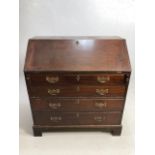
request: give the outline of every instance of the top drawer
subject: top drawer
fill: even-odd
[[[33,86],[39,86],[39,85],[43,86],[60,85],[73,85],[77,84],[92,85],[112,85],[116,84],[117,85],[124,84],[125,80],[125,74],[65,74],[61,73],[56,74],[52,73],[32,73],[28,75],[26,75],[26,79],[28,80],[32,87]]]

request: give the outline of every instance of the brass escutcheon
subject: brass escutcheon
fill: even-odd
[[[78,92],[80,91],[80,87],[78,85],[76,88],[77,93]]]
[[[76,117],[79,118],[79,113],[76,113]]]
[[[79,83],[80,80],[80,75],[76,75],[78,76],[76,78]]]

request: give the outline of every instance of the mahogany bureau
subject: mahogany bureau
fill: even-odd
[[[121,122],[124,108],[131,70],[127,48],[125,39],[119,38],[89,37],[53,37],[49,38],[33,38],[29,40],[28,44],[24,70],[27,87],[29,96],[33,119],[33,128],[34,136],[42,136],[42,132],[50,131],[91,130],[98,130],[110,132],[114,135],[120,135],[122,128]]]

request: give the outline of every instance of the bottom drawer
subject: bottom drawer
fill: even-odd
[[[34,116],[34,121],[35,125],[114,125],[121,124],[121,120],[122,114],[121,112],[84,112],[75,112],[77,113],[69,112],[58,112],[56,113],[48,111],[35,111],[33,112]]]

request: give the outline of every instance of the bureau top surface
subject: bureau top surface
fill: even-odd
[[[128,53],[125,39],[117,38],[92,37],[55,37],[51,38],[33,38],[29,40],[28,44],[24,70],[27,71],[68,71],[75,72],[87,71],[92,72],[90,71],[109,72],[130,72],[131,70]]]

